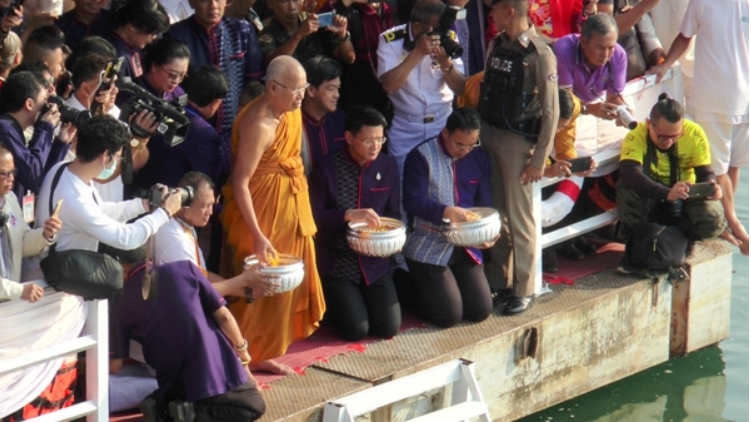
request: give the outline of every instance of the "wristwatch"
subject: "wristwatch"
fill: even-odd
[[[142,142],[135,138],[132,138],[130,142],[130,146],[131,148],[140,149],[142,148],[143,144]]]
[[[581,114],[586,115],[588,115],[589,114],[588,109],[588,104],[584,103],[582,103],[582,109]]]

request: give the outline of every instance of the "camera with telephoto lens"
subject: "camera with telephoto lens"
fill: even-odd
[[[115,76],[118,74],[124,62],[124,56],[122,56],[109,62],[102,72],[99,85],[94,96],[95,99],[100,94],[110,90],[110,89],[113,84]],[[90,110],[93,115],[104,114],[104,104],[99,103],[95,100],[91,102]]]
[[[69,106],[60,96],[52,95],[47,99],[48,103],[44,105],[40,113],[40,117],[48,112],[50,108],[50,104],[54,104],[57,105],[60,115],[61,122],[66,123],[71,123],[75,126],[78,127],[87,121],[92,117],[89,110],[79,110]]]
[[[463,48],[455,41],[451,29],[457,19],[461,20],[466,19],[466,10],[457,6],[447,6],[440,18],[438,28],[433,31],[430,35],[438,35],[440,38],[440,45],[451,59],[455,59],[462,56],[464,52]]]
[[[160,184],[155,184],[150,189],[148,193],[148,199],[151,209],[155,209],[163,205],[167,196],[172,195],[181,195],[181,207],[188,207],[192,203],[194,195],[193,188],[189,186],[178,188],[169,188],[166,195],[164,189],[167,186]]]
[[[638,125],[638,123],[631,113],[630,113],[626,104],[622,104],[617,108],[617,112],[618,118],[621,124],[625,127],[631,130],[635,129]]]
[[[120,120],[130,124],[131,132],[138,137],[149,137],[150,134],[130,121],[132,117],[145,110],[153,113],[158,123],[157,132],[162,134],[166,143],[173,147],[183,142],[191,124],[185,113],[185,106],[187,102],[187,95],[181,96],[177,102],[171,102],[157,97],[135,83],[128,76],[117,80],[115,84],[119,90],[133,94],[132,98],[127,99],[121,107]]]

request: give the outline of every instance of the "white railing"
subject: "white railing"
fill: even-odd
[[[88,422],[100,422],[109,420],[109,391],[108,374],[109,370],[108,329],[108,303],[105,299],[84,303],[88,308],[84,331],[81,336],[77,338],[33,351],[17,357],[0,361],[0,375],[5,374],[83,351],[86,351],[86,394],[87,400],[69,407],[28,420],[30,422],[62,422],[86,416]],[[51,288],[45,288],[46,295],[55,293]]]
[[[610,173],[617,168],[621,151],[620,147],[623,137],[627,131],[623,128],[616,128],[615,123],[599,120],[592,116],[581,115],[577,120],[577,130],[576,147],[580,156],[592,156],[599,165],[594,177]],[[657,84],[655,75],[651,75],[630,81],[623,92],[623,97],[634,112],[634,117],[639,121],[644,121],[660,93],[666,92],[672,97],[682,101],[683,94],[681,69],[676,65],[666,74],[661,83]],[[556,184],[562,180],[561,178],[549,179],[545,178],[541,183],[536,183],[533,188],[533,210],[537,225],[537,245],[542,249],[554,245],[613,223],[617,220],[617,210],[611,210],[544,234],[542,232],[542,188]],[[538,294],[542,292],[542,254],[540,253],[536,262],[536,270],[535,290]],[[582,190],[581,195],[586,193]]]

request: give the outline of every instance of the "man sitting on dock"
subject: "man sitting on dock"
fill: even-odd
[[[666,94],[661,94],[658,101],[653,107],[646,122],[640,124],[624,138],[619,168],[621,176],[618,185],[617,198],[618,214],[623,223],[632,229],[646,218],[661,224],[676,225],[682,228],[689,239],[693,241],[718,237],[726,227],[721,201],[722,189],[715,181],[715,174],[711,167],[709,143],[704,131],[698,124],[684,119],[683,107],[675,100],[668,98]],[[700,183],[710,183],[713,187],[708,194],[694,195],[691,188]],[[630,272],[628,267],[619,266],[619,272]]]

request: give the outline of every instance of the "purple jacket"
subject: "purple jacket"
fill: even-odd
[[[361,170],[358,179],[341,181],[337,180],[334,157],[339,154],[345,154],[351,160],[347,149],[337,153],[326,156],[315,164],[309,178],[310,197],[313,215],[318,229],[316,240],[317,263],[320,276],[325,277],[331,272],[336,256],[336,249],[332,247],[337,236],[346,236],[348,226],[344,219],[346,209],[339,206],[338,201],[339,183],[350,183],[358,185],[358,208],[371,208],[380,216],[401,219],[400,204],[399,173],[396,161],[393,157],[381,153],[375,161],[366,164]],[[380,258],[360,256],[358,258],[362,274],[367,284],[374,282],[391,270],[389,258]]]

